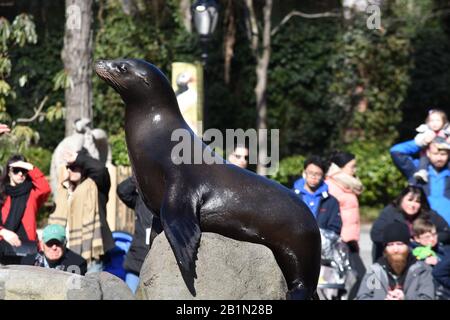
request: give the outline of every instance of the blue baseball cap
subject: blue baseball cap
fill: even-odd
[[[62,243],[64,243],[66,239],[66,231],[64,227],[58,224],[51,224],[47,226],[46,226],[43,231],[43,236],[42,236],[44,243],[46,243],[51,240],[57,240]]]

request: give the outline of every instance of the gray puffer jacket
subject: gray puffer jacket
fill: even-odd
[[[411,265],[407,273],[404,284],[404,288],[405,300],[433,300],[435,295],[435,290],[432,275],[432,268],[420,260]],[[386,270],[378,263],[373,263],[367,271],[361,283],[361,285],[357,294],[356,300],[384,300],[387,295],[389,288],[389,282]]]

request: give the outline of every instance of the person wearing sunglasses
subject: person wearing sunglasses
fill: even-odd
[[[83,275],[87,272],[87,264],[86,260],[66,247],[66,229],[62,226],[58,224],[50,224],[45,227],[42,232],[42,239],[40,242],[41,251],[34,255],[28,255],[22,258],[21,263],[23,265],[32,265],[47,268],[51,268]]]
[[[1,209],[0,224],[0,262],[3,264],[16,263],[10,259],[6,257],[6,253],[14,251],[12,247],[19,247],[25,242],[36,242],[36,249],[37,247],[36,218],[40,207],[45,203],[51,191],[50,187],[44,175],[38,168],[27,162],[24,156],[20,155],[14,155],[8,160],[6,165],[0,178],[0,205]]]
[[[229,155],[228,160],[230,163],[235,165],[241,168],[246,169],[248,165],[248,161],[249,151],[245,146],[241,145],[237,145],[232,153]]]

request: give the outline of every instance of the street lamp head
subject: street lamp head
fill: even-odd
[[[217,24],[218,18],[218,3],[214,0],[198,0],[193,4],[191,8],[193,13],[194,20],[194,24],[197,31],[201,38],[207,39],[213,34]]]

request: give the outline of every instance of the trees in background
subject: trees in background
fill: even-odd
[[[56,103],[63,100],[61,93],[53,90],[55,85],[54,78],[57,73],[62,67],[59,42],[62,44],[62,33],[59,27],[61,21],[55,21],[55,12],[59,12],[57,6],[49,0],[40,2],[12,1],[8,5],[2,4],[0,19],[2,23],[1,31],[2,39],[0,58],[1,79],[8,84],[8,93],[0,94],[6,104],[0,121],[8,123],[13,129],[10,135],[3,136],[0,140],[0,162],[3,163],[12,153],[22,153],[47,173],[51,156],[50,146],[56,145],[58,138],[57,132],[65,130],[63,124],[57,121],[50,123],[61,110],[61,103]],[[58,119],[63,119],[61,114]]]
[[[227,128],[254,128],[259,118],[259,127],[279,128],[281,158],[294,155],[323,154],[336,148],[368,150],[377,146],[375,153],[385,150],[395,141],[412,137],[416,126],[422,122],[429,107],[447,108],[450,102],[449,85],[450,49],[448,1],[434,0],[416,0],[413,7],[409,0],[382,1],[381,29],[368,30],[366,23],[368,15],[365,11],[355,11],[349,20],[342,17],[322,17],[318,19],[306,19],[292,15],[290,19],[283,19],[293,11],[311,14],[342,9],[339,1],[274,1],[265,25],[263,10],[266,1],[221,0],[220,21],[211,43],[209,55],[207,96],[209,112],[208,125],[223,130]],[[188,22],[190,0],[98,0],[92,2],[92,61],[99,58],[135,57],[149,60],[170,76],[172,61],[193,62],[200,59],[200,48]],[[64,99],[64,91],[76,79],[68,74],[72,67],[64,66],[60,56],[64,40],[65,6],[49,0],[41,0],[40,6],[32,2],[16,0],[17,10],[7,17],[11,22],[22,11],[35,16],[38,45],[27,45],[25,49],[15,48],[10,58],[12,69],[5,81],[17,92],[15,98],[7,97],[8,114],[14,119],[31,117],[44,97],[49,96],[44,110],[46,119],[28,124],[41,135],[39,145],[51,151],[65,134],[64,111],[68,116],[70,99]],[[123,144],[123,103],[112,89],[91,74],[92,83],[92,114],[95,126],[107,129],[119,151],[116,158],[126,162]],[[20,78],[27,70],[28,74],[25,86],[20,87]],[[254,8],[254,22],[252,27],[249,7],[250,2]],[[272,32],[271,37],[262,38],[264,27]],[[86,70],[89,66],[79,64],[76,69]],[[256,68],[265,71],[256,75]],[[88,46],[89,40],[85,38],[83,43]],[[258,34],[259,42],[254,46]]]
[[[39,135],[26,124],[31,120],[29,119],[15,117],[15,110],[12,106],[17,96],[17,88],[23,87],[27,84],[30,73],[30,70],[25,70],[19,75],[12,77],[12,73],[13,67],[16,61],[13,58],[17,50],[26,46],[37,44],[37,35],[35,29],[35,25],[32,16],[23,13],[14,17],[11,24],[5,17],[0,16],[0,123],[11,123],[11,127],[12,131],[9,139],[4,137],[0,138],[0,161],[5,162],[11,153],[24,152],[34,140],[38,140]],[[35,115],[32,118],[36,117],[42,109],[47,99],[44,99],[39,107],[34,111]]]

